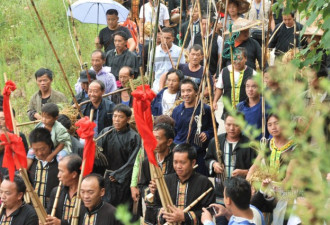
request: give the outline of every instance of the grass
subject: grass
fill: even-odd
[[[19,0],[14,1],[2,1],[0,7],[0,49],[0,86],[3,87],[4,83],[3,73],[7,73],[8,79],[12,80],[17,84],[17,89],[12,95],[12,104],[16,112],[16,119],[20,122],[27,122],[28,118],[26,113],[30,97],[38,90],[34,76],[35,71],[42,67],[51,69],[54,73],[54,78],[52,88],[62,92],[71,100],[71,96],[68,88],[65,84],[62,73],[45,35],[37,18],[33,8],[29,0]],[[42,0],[35,0],[35,4],[65,71],[68,77],[71,87],[73,87],[79,76],[80,67],[79,62],[75,54],[68,27],[66,12],[62,1]],[[97,34],[97,26],[93,24],[85,24],[75,21],[83,61],[90,65],[90,54],[94,49],[94,39]],[[69,18],[72,35],[74,36],[72,26],[71,18]],[[23,131],[29,131],[24,126]],[[67,0],[64,1],[67,6]],[[29,129],[34,128],[31,125]]]

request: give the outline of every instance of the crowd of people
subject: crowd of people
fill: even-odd
[[[307,107],[312,107],[315,101],[329,105],[330,95],[318,85],[321,79],[328,79],[329,58],[318,45],[323,32],[308,26],[300,41],[298,32],[304,27],[296,21],[296,14],[292,13],[270,16],[270,0],[230,0],[228,6],[228,17],[217,17],[217,11],[221,11],[221,4],[216,10],[205,1],[200,1],[200,6],[195,5],[195,1],[185,0],[181,1],[171,0],[160,3],[159,26],[155,39],[147,28],[155,24],[158,2],[150,0],[141,6],[137,25],[132,12],[124,23],[120,24],[117,10],[111,9],[106,12],[107,25],[95,39],[95,49],[91,54],[91,68],[80,72],[80,76],[74,87],[81,114],[76,117],[88,116],[95,124],[94,137],[100,156],[95,158],[93,171],[79,183],[83,152],[85,143],[72,128],[73,124],[68,115],[60,114],[60,106],[74,101],[64,94],[52,88],[53,72],[46,68],[40,68],[34,74],[39,89],[30,99],[27,113],[29,119],[38,123],[28,136],[28,141],[24,134],[20,133],[27,155],[29,180],[48,214],[45,225],[71,224],[78,193],[82,201],[78,224],[120,224],[115,215],[117,205],[126,204],[133,215],[132,222],[141,219],[143,224],[245,224],[301,224],[301,220],[296,216],[284,213],[291,211],[290,204],[283,206],[272,191],[273,187],[286,184],[291,177],[295,161],[293,153],[297,147],[293,136],[288,136],[280,126],[280,116],[268,104],[264,104],[260,86],[264,85],[276,95],[278,82],[269,75],[276,64],[262,62],[262,24],[270,24],[271,38],[268,47],[275,49],[275,57],[280,58],[292,49],[301,48],[312,48],[322,53],[321,67],[311,66],[313,76],[305,96]],[[127,87],[133,88],[130,81],[140,78],[143,70],[150,74],[149,82],[156,95],[150,106],[153,117],[153,133],[158,143],[154,151],[157,163],[163,174],[173,205],[164,207],[155,177],[150,174],[151,169],[139,132],[134,125],[133,97]],[[36,225],[40,223],[34,208],[25,200],[26,186],[18,172],[12,182],[8,176],[8,170],[2,167],[4,152],[1,145],[1,207],[0,225]],[[242,118],[258,132],[254,140],[267,140],[265,153],[260,154],[248,144],[252,141],[228,109],[220,107],[220,100],[226,97],[238,116]],[[264,162],[279,175],[276,180],[264,179],[259,190],[252,187],[248,181]],[[235,35],[233,57],[225,57],[226,49],[230,49],[229,32],[230,27]],[[0,107],[0,127],[6,127],[4,111]],[[213,189],[188,210],[185,209],[209,189]],[[257,82],[261,70],[265,73],[265,85]],[[222,115],[219,121],[211,120],[215,112]],[[224,129],[218,129],[220,120],[224,121]],[[325,128],[326,135],[329,139],[329,129]],[[174,20],[179,15],[181,22]]]

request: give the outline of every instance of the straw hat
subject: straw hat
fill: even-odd
[[[234,23],[232,28],[232,32],[237,32],[248,29],[254,27],[255,27],[260,24],[261,24],[261,21],[257,20],[258,21],[254,21],[248,20],[244,18],[238,18]],[[228,29],[225,33],[225,34],[229,34],[229,33]]]
[[[316,26],[309,26],[311,27],[307,27],[303,35],[304,36],[314,36],[312,35],[319,36],[323,36],[324,32],[324,31]],[[296,33],[299,34],[299,31]]]
[[[250,3],[246,0],[229,0],[229,3],[233,2],[237,2],[238,4],[238,14],[243,14],[249,11],[250,9]],[[223,12],[221,13],[225,13],[225,6],[226,2],[225,0],[221,0],[216,4],[217,6],[218,11]]]

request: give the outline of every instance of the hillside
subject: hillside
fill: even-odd
[[[37,91],[37,87],[34,76],[35,71],[41,67],[50,68],[54,73],[54,79],[52,87],[64,93],[71,99],[68,89],[63,80],[63,77],[54,55],[29,0],[20,0],[18,1],[2,1],[0,7],[1,12],[0,17],[0,82],[1,90],[4,84],[3,73],[7,73],[8,78],[14,81],[17,86],[17,90],[13,93],[12,102],[14,108],[19,122],[24,122],[28,121],[26,113],[29,100],[33,93]],[[70,35],[64,2],[67,7],[67,1],[35,0],[35,4],[63,66],[67,74],[72,88],[79,76],[79,62],[74,50]],[[90,65],[90,54],[94,49],[94,39],[97,34],[97,26],[93,24],[83,24],[77,21],[75,22],[82,54],[83,61]],[[72,36],[73,32],[71,18],[69,19]]]

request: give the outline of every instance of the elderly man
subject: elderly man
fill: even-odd
[[[187,212],[183,211],[186,207],[198,198],[202,194],[210,188],[214,188],[211,182],[207,177],[195,172],[193,168],[196,164],[197,153],[193,146],[189,144],[178,144],[173,150],[173,165],[175,172],[166,176],[165,181],[167,185],[171,199],[174,205],[168,208],[172,211],[167,213],[164,209],[160,209],[159,221],[160,225],[166,222],[170,223],[189,224],[201,224],[201,218],[202,208],[207,206],[215,202],[215,196],[213,190],[209,193]],[[155,208],[161,208],[161,204],[158,192],[156,192],[155,199],[156,204]]]
[[[58,164],[58,168],[59,172],[57,176],[60,181],[61,181],[63,186],[53,188],[50,197],[50,204],[48,205],[47,212],[49,214],[51,213],[56,196],[57,189],[60,188],[60,194],[58,198],[58,201],[54,217],[49,215],[47,216],[45,225],[59,224],[64,225],[69,225],[71,222],[73,211],[75,204],[77,194],[79,177],[80,173],[80,168],[82,163],[82,159],[76,154],[72,154],[62,158]]]
[[[0,191],[2,205],[4,208],[1,213],[0,224],[7,225],[34,225],[38,224],[38,217],[34,209],[31,205],[24,203],[24,196],[26,189],[25,183],[21,177],[15,174],[14,180],[10,181],[9,177],[5,176],[1,184]]]
[[[138,60],[137,55],[129,51],[128,52],[127,46],[126,48],[128,38],[126,34],[122,31],[117,31],[117,32],[113,34],[115,49],[109,51],[106,55],[106,65],[110,67],[111,67],[111,72],[112,72],[118,81],[119,71],[123,66],[127,66],[131,67],[134,73],[135,77],[137,77],[139,69],[139,64]]]
[[[256,26],[261,22],[255,22],[247,20],[248,19],[239,18],[234,22],[233,29],[233,33],[240,31],[239,35],[235,40],[235,47],[241,47],[246,49],[247,55],[247,60],[246,65],[250,67],[255,70],[256,70],[256,60],[257,60],[259,64],[259,68],[261,68],[262,63],[262,59],[261,48],[258,42],[254,39],[250,37],[249,29],[252,27]],[[231,60],[223,57],[223,61],[222,68],[223,68],[231,64]],[[224,51],[229,48],[228,44],[224,44]],[[229,35],[228,31],[224,35]]]
[[[28,116],[31,121],[36,120],[41,120],[41,116],[40,114],[41,108],[44,104],[49,103],[67,103],[68,101],[64,94],[60,92],[56,91],[51,88],[51,84],[53,80],[53,73],[50,69],[40,68],[35,74],[36,81],[39,89],[31,98],[29,104],[27,114],[28,112]]]
[[[84,204],[80,212],[79,219],[79,225],[91,224],[104,225],[115,225],[119,224],[115,217],[116,208],[110,204],[102,200],[105,193],[105,185],[104,178],[97,174],[91,174],[84,177],[81,184],[81,188],[80,192],[81,198]]]
[[[133,98],[131,95],[128,91],[122,91],[119,93],[115,93],[117,94],[112,95],[112,101],[116,104],[120,104],[120,103],[130,106],[128,107],[132,107],[133,103]],[[134,75],[133,70],[129,67],[125,66],[121,68],[119,72],[119,80],[121,84],[121,88],[127,87],[126,86],[130,79],[134,79]]]
[[[92,69],[95,71],[96,75],[96,79],[101,81],[104,83],[105,87],[105,94],[115,91],[117,88],[116,80],[113,74],[111,72],[110,74],[111,68],[103,66],[105,63],[106,57],[104,53],[100,50],[95,50],[94,52],[93,50],[91,57]],[[78,79],[78,81],[75,85],[75,87],[76,93],[80,93],[83,89],[81,84]]]
[[[104,128],[112,125],[112,114],[114,106],[115,106],[113,102],[106,98],[102,98],[102,94],[103,95],[105,91],[105,87],[103,82],[99,80],[95,80],[89,85],[88,94],[89,98],[91,102],[88,103],[82,106],[81,109],[84,116],[90,116],[91,112],[91,109],[94,109],[93,118],[93,120],[96,124],[97,125],[94,130],[95,132],[95,136],[103,130]]]
[[[119,18],[118,15],[118,11],[115,9],[109,9],[106,13],[107,23],[107,27],[103,28],[100,32],[98,37],[95,38],[95,43],[96,49],[102,49],[103,46],[104,48],[104,52],[107,52],[115,48],[114,40],[113,38],[113,34],[118,31],[122,31],[125,32],[128,38],[127,42],[128,42],[130,51],[134,51],[136,47],[136,45],[129,31],[126,27],[120,26],[118,23]]]

